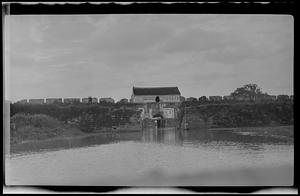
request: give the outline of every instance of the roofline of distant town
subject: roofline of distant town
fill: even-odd
[[[205,97],[207,101],[228,101],[233,100],[237,101],[242,100],[248,101],[253,100],[264,100],[264,99],[268,100],[289,99],[294,99],[294,95],[287,95],[281,94],[279,95],[268,95],[264,97],[260,98],[253,98],[245,96],[233,96],[229,95],[221,96],[202,96],[198,98],[192,97],[185,98],[184,96],[180,96],[184,100],[180,102],[187,101],[193,101],[197,100],[202,101],[206,101],[202,99],[201,98]],[[24,99],[14,102],[17,103],[23,102],[38,101],[42,101],[47,104],[47,101],[58,101],[61,103],[65,103],[65,101],[70,102],[75,101],[73,102],[80,103],[90,103],[89,99],[91,99],[93,104],[94,103],[104,103],[106,102],[115,103],[115,101],[112,97],[104,98],[89,97],[86,97],[82,98],[46,98],[28,99]],[[123,98],[116,102],[116,103],[120,102],[127,103],[132,103],[130,100],[132,99]],[[147,95],[136,95],[139,96],[149,96]],[[175,94],[173,95],[179,96],[179,95]],[[152,95],[155,96],[157,95]]]

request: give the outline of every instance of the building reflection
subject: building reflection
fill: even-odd
[[[256,135],[242,135],[237,133],[233,131],[219,130],[209,130],[205,129],[197,130],[181,130],[174,128],[149,128],[142,131],[141,141],[144,142],[157,143],[161,143],[169,145],[194,146],[195,147],[204,146],[208,145],[209,146],[213,145],[216,149],[219,146],[235,146],[239,149],[246,149],[254,151],[260,151],[264,149],[264,144],[271,144],[281,142],[275,138]]]
[[[160,143],[171,145],[181,145],[183,140],[182,135],[182,131],[175,128],[156,128],[156,127],[154,128],[144,129],[142,135],[142,140],[143,142]]]

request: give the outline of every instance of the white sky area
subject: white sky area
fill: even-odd
[[[111,97],[117,100],[124,98],[130,98],[133,86],[142,87],[178,86],[182,95],[186,97],[195,97],[215,95],[228,95],[237,88],[249,83],[256,83],[265,92],[276,95],[281,94],[293,95],[294,22],[293,17],[288,15],[219,15],[151,14],[137,15],[114,14],[110,15],[23,15],[5,16],[5,88],[6,98],[14,102],[21,99],[38,98],[98,97]]]

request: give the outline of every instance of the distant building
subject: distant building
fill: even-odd
[[[188,102],[198,101],[197,100],[197,98],[193,97],[190,97],[185,100]]]
[[[270,100],[274,100],[272,101],[276,100],[276,96],[275,95],[271,95],[269,96]]]
[[[268,101],[272,101],[270,100],[275,101],[276,100],[276,96],[272,95],[269,95],[265,94],[259,97],[257,97],[258,102],[259,101],[261,100]]]
[[[100,98],[99,101],[101,103],[114,103],[115,102],[114,99],[110,98]]]
[[[28,103],[27,99],[22,99],[22,100],[15,102],[19,104],[24,104]]]
[[[86,98],[82,98],[82,103],[98,103],[98,99],[94,97],[90,97]]]
[[[69,104],[81,103],[80,102],[80,98],[64,98],[64,103]]]
[[[278,95],[277,98],[278,101],[284,101],[289,100],[289,96],[287,95]]]
[[[163,87],[145,88],[133,87],[132,95],[131,98],[133,103],[146,103],[165,102],[180,102],[180,92],[178,88],[179,87]]]
[[[234,100],[239,101],[250,101],[251,100],[250,97],[246,96],[238,95],[240,96],[236,96],[235,95]]]
[[[44,104],[44,99],[29,99],[29,103],[32,104]]]
[[[46,102],[47,104],[51,104],[62,103],[62,98],[46,98]]]
[[[234,100],[234,97],[230,95],[228,96],[223,96],[223,100],[229,101],[230,100]]]
[[[206,96],[201,96],[201,98],[200,96],[198,100],[201,102],[204,102],[208,100]]]
[[[119,103],[128,103],[128,99],[124,98],[120,100]]]
[[[209,96],[209,100],[212,101],[222,101],[222,96]]]

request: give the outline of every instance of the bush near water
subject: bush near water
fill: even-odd
[[[250,127],[265,126],[269,126],[294,125],[294,119],[293,102],[270,102],[268,103],[258,103],[218,104],[210,104],[188,103],[183,104],[182,108],[186,108],[185,110],[183,109],[180,118],[181,121],[186,120],[188,124],[194,127],[199,125],[195,123],[202,121],[204,125],[205,124],[210,124],[207,126],[218,127]]]
[[[232,127],[255,126],[280,125],[290,125],[294,123],[293,112],[293,102],[246,103],[216,104],[207,104],[184,102],[182,105],[182,113],[185,107],[191,109],[186,109],[187,113],[205,121],[210,121],[214,126],[221,127]],[[25,114],[44,114],[62,123],[73,123],[79,127],[82,131],[89,132],[106,127],[116,126],[128,124],[138,124],[139,120],[139,113],[134,108],[128,105],[124,108],[111,105],[112,106],[90,105],[74,105],[64,106],[52,104],[46,105],[14,104],[11,104],[11,116],[22,113]],[[180,117],[183,118],[183,112]]]
[[[63,106],[54,104],[44,105],[11,104],[11,136],[12,142],[27,140],[38,139],[38,140],[51,138],[62,135],[68,130],[71,137],[72,132],[79,134],[82,132],[90,133],[97,132],[104,128],[111,128],[112,126],[135,125],[139,124],[139,116],[140,112],[132,109],[109,106],[89,105],[73,105]],[[70,130],[70,126],[72,126],[72,130]]]
[[[43,114],[35,114],[31,115],[21,114],[15,114],[15,115],[11,117],[11,129],[10,134],[11,142],[14,143],[18,143],[22,141],[31,140],[36,140],[52,138],[58,135],[60,135],[64,132],[64,128],[63,124],[59,121],[53,118]]]

